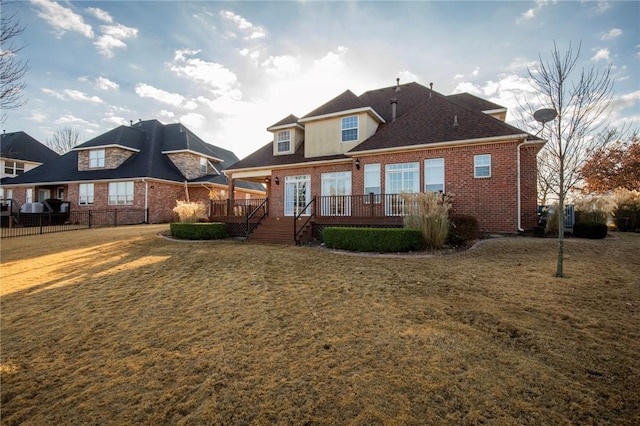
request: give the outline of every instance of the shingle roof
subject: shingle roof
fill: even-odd
[[[448,100],[457,104],[476,111],[481,112],[495,110],[501,110],[506,108],[500,105],[484,99],[478,97],[468,93],[460,93],[447,96]]]
[[[358,97],[348,90],[303,117],[307,118],[341,112],[346,110],[370,107],[386,121],[378,126],[375,134],[352,149],[348,154],[381,149],[400,149],[408,147],[443,142],[450,142],[527,134],[525,132],[482,112],[493,109],[503,109],[499,105],[468,94],[445,96],[415,82],[366,91]],[[252,168],[278,166],[316,161],[350,158],[346,155],[305,158],[303,144],[293,155],[274,155],[271,142],[232,166],[230,169]],[[391,99],[396,100],[396,121],[392,119]],[[529,141],[535,138],[531,135],[527,135]],[[458,123],[454,127],[454,119]]]
[[[349,89],[331,100],[302,117],[303,119],[307,118],[314,117],[351,110],[355,109],[364,108],[370,106],[365,103]]]
[[[163,152],[189,150],[222,161],[214,163],[220,174],[209,175],[193,180],[193,182],[206,182],[227,184],[226,178],[221,171],[238,161],[237,156],[232,152],[205,142],[180,123],[165,125],[156,120],[149,120],[136,123],[130,127],[120,126],[78,146],[72,151],[11,180],[11,184],[85,181],[142,178],[153,178],[183,183],[185,179],[183,175]],[[78,171],[78,150],[116,144],[138,150],[116,169],[103,169]],[[263,190],[250,182],[237,186]]]
[[[60,156],[52,150],[23,131],[9,133],[2,133],[0,141],[0,156],[4,158],[42,163],[52,160]]]
[[[287,125],[294,125],[298,123],[299,118],[292,114],[290,114],[290,115],[281,120],[274,124],[268,127],[268,129]]]

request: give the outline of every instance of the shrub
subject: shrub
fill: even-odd
[[[464,214],[454,214],[449,217],[449,225],[448,240],[451,245],[461,245],[468,241],[475,240],[480,237],[480,232],[478,220],[475,216]]]
[[[207,216],[207,208],[204,203],[200,202],[187,202],[178,200],[176,201],[177,205],[173,210],[179,217],[180,222],[185,223],[193,223],[206,218]]]
[[[605,238],[607,234],[608,229],[607,225],[602,223],[596,222],[578,222],[574,224],[573,230],[574,236],[579,238],[600,239]]]
[[[420,230],[401,228],[364,228],[342,227],[328,227],[323,229],[323,240],[326,247],[353,251],[372,252],[403,252],[424,250],[425,244]]]
[[[227,234],[226,229],[226,223],[170,223],[170,229],[171,235],[176,238],[192,240],[208,240],[225,238]]]
[[[614,196],[616,204],[616,206],[613,211],[614,217],[614,221],[618,230],[622,232],[626,232],[631,231],[640,232],[640,191],[617,190]]]
[[[433,249],[437,249],[442,247],[446,241],[449,228],[448,221],[448,212],[451,206],[451,196],[440,193],[426,192],[428,193],[406,194],[401,194],[404,205],[405,215],[403,219],[405,228],[417,229],[421,231],[427,247]]]
[[[611,211],[612,205],[611,201],[609,197],[601,197],[592,196],[588,197],[584,197],[575,201],[575,222],[596,222],[606,224],[607,220],[608,212]]]

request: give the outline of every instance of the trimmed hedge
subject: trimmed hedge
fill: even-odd
[[[343,227],[328,227],[323,229],[323,240],[326,247],[330,248],[354,251],[369,252],[400,252],[419,251],[424,250],[426,246],[421,231],[413,229],[401,228],[365,228]]]
[[[170,230],[171,234],[174,238],[193,240],[203,240],[222,239],[227,236],[226,223],[170,223]]]
[[[449,216],[449,227],[448,240],[450,244],[457,246],[469,241],[479,239],[480,233],[479,222],[475,216],[466,214],[455,214]]]
[[[602,223],[594,222],[578,222],[574,224],[573,231],[575,237],[581,238],[598,239],[602,239],[606,237],[608,229],[607,225]]]

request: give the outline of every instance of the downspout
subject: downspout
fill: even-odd
[[[214,190],[210,188],[204,184],[201,183],[201,186],[208,190],[208,194],[207,194],[209,199],[208,206],[208,215],[210,218],[211,214],[211,197],[209,197],[209,194]]]
[[[524,232],[521,221],[521,153],[520,149],[526,142],[526,138],[523,142],[517,145],[517,228],[518,232]]]

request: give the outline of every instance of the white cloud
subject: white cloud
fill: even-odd
[[[175,116],[175,115],[173,112],[163,109],[157,114],[159,118],[162,118],[170,120],[174,120]]]
[[[115,25],[104,25],[100,27],[103,34],[94,42],[94,44],[102,55],[108,58],[114,57],[114,49],[123,48],[127,46],[123,39],[136,38],[138,33],[138,29],[125,26],[121,24],[117,24]]]
[[[31,4],[36,7],[38,16],[48,22],[53,28],[57,36],[62,37],[68,31],[76,32],[88,38],[93,38],[94,34],[91,26],[85,23],[83,17],[72,10],[52,1],[46,0],[31,0]]]
[[[174,63],[169,65],[170,69],[179,76],[187,78],[195,82],[207,85],[210,91],[216,95],[220,95],[231,90],[238,82],[237,76],[231,71],[220,64],[213,62],[208,62],[198,58],[189,57],[199,53],[199,51],[189,50],[177,50],[174,56]]]
[[[529,61],[524,58],[515,58],[506,68],[506,70],[512,72],[516,72],[533,68],[537,63],[538,62],[533,61]]]
[[[201,129],[202,125],[205,121],[205,116],[201,114],[192,112],[181,116],[179,121],[182,123],[194,132]]]
[[[86,12],[98,19],[104,22],[108,23],[112,23],[113,19],[109,13],[99,8],[90,7],[85,9]]]
[[[617,28],[614,28],[605,33],[601,36],[601,40],[612,40],[618,37],[623,33],[621,29]]]
[[[192,104],[185,97],[177,93],[171,93],[143,83],[141,83],[136,85],[135,90],[136,94],[141,97],[154,99],[160,102],[177,107],[183,107]]]
[[[222,10],[219,15],[228,22],[232,24],[236,29],[243,33],[245,39],[257,39],[266,37],[266,31],[262,27],[254,25],[243,17],[232,12],[227,10]],[[233,31],[230,35],[234,36],[236,35]]]
[[[31,116],[29,119],[36,122],[44,122],[48,118],[46,114],[43,112],[38,110],[35,110],[31,111]]]
[[[516,21],[517,24],[521,24],[531,20],[535,18],[543,8],[547,6],[549,2],[548,0],[536,0],[536,6],[525,11],[520,16]]]
[[[77,90],[71,89],[66,89],[61,92],[46,88],[42,88],[41,91],[60,100],[66,101],[70,100],[100,104],[105,103],[100,97],[87,95],[86,93]]]
[[[115,125],[117,126],[130,124],[129,123],[129,121],[123,117],[118,116],[114,115],[107,115],[106,117],[102,119],[103,122]]]
[[[107,78],[100,76],[95,80],[94,85],[97,89],[104,90],[114,90],[119,88],[118,84],[112,81]]]
[[[623,109],[632,107],[639,103],[640,103],[640,90],[629,93],[623,94],[615,98],[612,103],[614,104],[614,109]]]
[[[65,125],[78,125],[86,127],[98,127],[98,125],[85,120],[81,118],[75,116],[71,114],[68,114],[61,117],[54,121],[56,124]]]
[[[610,61],[610,51],[606,48],[602,48],[597,51],[595,55],[590,59],[595,62],[602,60],[609,61]]]
[[[289,55],[283,55],[281,56],[272,56],[262,62],[261,66],[264,71],[268,74],[275,77],[283,77],[287,75],[295,75],[299,73],[301,66],[299,60],[293,56]]]
[[[609,1],[598,1],[594,3],[596,4],[594,9],[595,13],[599,14],[603,14],[604,13],[612,7],[611,2]],[[589,4],[594,4],[591,2],[589,2]]]

